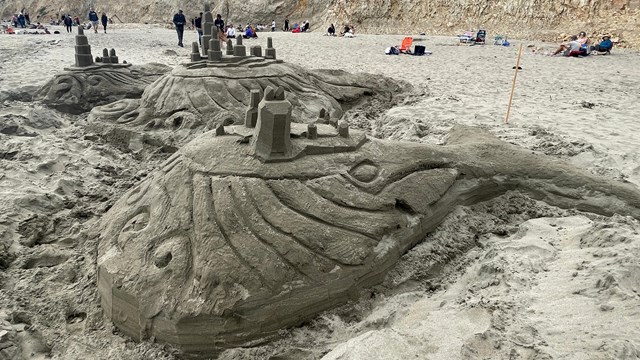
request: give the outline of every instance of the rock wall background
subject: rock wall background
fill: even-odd
[[[359,33],[418,33],[423,32],[455,35],[466,29],[486,28],[491,36],[495,34],[505,34],[513,38],[524,38],[555,41],[569,34],[583,30],[592,35],[610,33],[623,46],[640,48],[640,0],[395,0],[223,0],[214,2],[213,10],[234,23],[270,23],[273,18],[281,25],[286,16],[292,21],[310,20],[313,29],[323,31],[330,22],[339,25],[346,23],[354,25]],[[27,9],[33,19],[39,18],[45,22],[63,12],[84,17],[91,6],[125,22],[139,22],[169,24],[174,13],[181,7],[189,19],[201,11],[204,1],[166,0],[0,0],[0,16],[5,19],[23,8]]]

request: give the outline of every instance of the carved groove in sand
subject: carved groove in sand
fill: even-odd
[[[138,339],[153,338],[179,346],[184,352],[206,356],[226,348],[248,345],[277,333],[280,328],[299,324],[324,310],[344,303],[356,290],[379,283],[404,252],[436,227],[455,205],[476,203],[515,189],[555,205],[608,214],[616,212],[640,218],[640,192],[633,187],[590,175],[561,162],[502,142],[476,129],[455,128],[446,147],[372,139],[344,124],[296,124],[291,122],[292,105],[284,98],[284,89],[267,88],[258,108],[257,127],[235,126],[220,127],[191,141],[148,178],[124,195],[101,220],[98,262],[99,291],[105,314],[124,332]]]

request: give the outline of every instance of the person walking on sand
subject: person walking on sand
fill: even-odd
[[[94,33],[97,33],[98,31],[99,20],[97,12],[92,8],[91,7],[88,17],[94,29]]]
[[[105,12],[102,12],[101,18],[101,22],[104,30],[105,35],[106,33],[106,31],[108,22],[108,18]]]
[[[173,22],[176,28],[178,39],[178,46],[183,47],[184,47],[183,42],[184,27],[186,22],[186,19],[181,8],[180,10],[179,8],[178,13],[175,14],[173,18]]]
[[[276,24],[275,20],[272,20],[271,25],[271,31],[274,32],[276,31]]]

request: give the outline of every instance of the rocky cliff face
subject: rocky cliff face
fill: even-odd
[[[270,23],[273,18],[281,26],[285,16],[294,21],[310,20],[316,30],[323,30],[330,23],[341,25],[345,23],[353,24],[358,32],[379,33],[433,32],[443,34],[455,34],[467,29],[487,28],[490,34],[505,34],[511,37],[522,37],[545,40],[556,40],[564,33],[568,34],[583,30],[592,35],[610,33],[624,45],[640,48],[640,36],[637,30],[640,23],[640,0],[389,0],[223,0],[214,2],[213,10],[234,23]],[[45,21],[62,13],[85,15],[92,4],[99,11],[105,11],[111,16],[116,15],[121,21],[128,22],[170,23],[171,17],[179,7],[183,8],[188,17],[193,17],[201,11],[204,1],[163,0],[0,0],[0,15],[5,18],[25,7],[30,13],[33,20],[39,17]]]

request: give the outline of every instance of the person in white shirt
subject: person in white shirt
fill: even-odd
[[[235,29],[232,25],[228,26],[226,33],[228,39],[229,38],[235,38],[236,34]]]
[[[275,32],[276,28],[276,24],[275,20],[272,20],[271,25],[271,31],[274,32]]]

